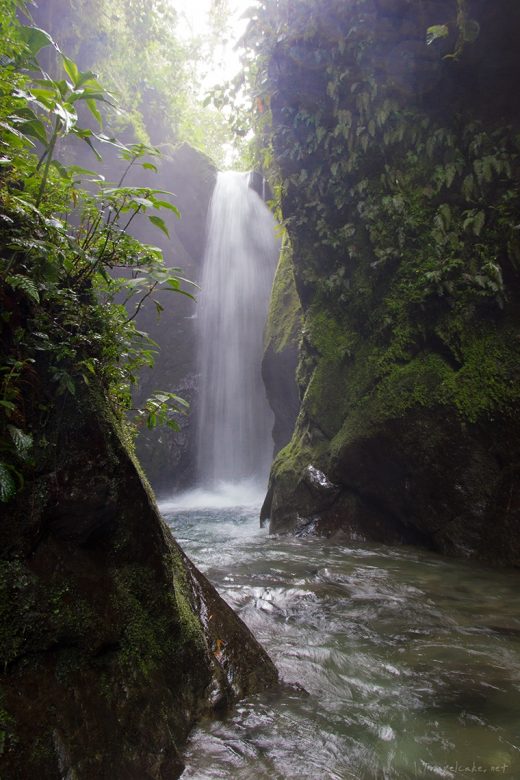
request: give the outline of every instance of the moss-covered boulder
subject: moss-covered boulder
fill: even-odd
[[[288,17],[265,7],[257,46],[264,55],[265,104],[271,106],[273,152],[283,189],[282,208],[291,242],[296,285],[303,308],[303,335],[297,374],[302,403],[291,441],[276,457],[262,514],[274,531],[316,532],[392,542],[417,542],[447,553],[518,565],[520,561],[520,292],[519,188],[520,124],[514,85],[520,75],[520,58],[511,28],[520,22],[519,4],[447,0],[419,3],[408,0],[360,0],[347,4],[334,0],[298,0]]]
[[[273,665],[245,626],[183,554],[160,517],[152,495],[109,412],[109,405],[92,390],[62,397],[46,419],[45,431],[40,431],[36,443],[35,466],[23,490],[12,503],[3,507],[1,516],[0,637],[0,773],[3,780],[75,778],[81,780],[96,778],[177,778],[182,770],[181,749],[191,726],[201,716],[224,710],[236,699],[277,682]]]

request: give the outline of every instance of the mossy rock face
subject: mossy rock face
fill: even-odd
[[[103,399],[87,392],[63,400],[47,424],[45,448],[38,452],[38,467],[15,502],[3,508],[1,528],[0,651],[2,660],[0,727],[2,734],[0,765],[3,780],[33,778],[176,778],[183,769],[180,753],[191,725],[200,717],[228,707],[235,699],[276,683],[276,670],[245,626],[180,550],[160,517],[153,498],[127,450]]]
[[[318,533],[395,543],[418,543],[449,554],[481,558],[499,564],[520,565],[520,238],[516,228],[520,206],[520,116],[512,98],[514,80],[520,77],[520,54],[509,33],[511,23],[520,23],[520,7],[509,0],[502,5],[471,2],[466,9],[479,36],[470,42],[464,37],[456,2],[416,3],[407,0],[345,4],[337,0],[295,3],[286,34],[261,45],[266,56],[265,76],[271,96],[273,152],[283,186],[282,208],[293,250],[294,279],[303,311],[302,339],[296,376],[302,402],[291,440],[274,461],[262,516],[275,532]],[[426,46],[426,30],[444,19],[447,37]],[[481,101],[483,84],[490,101]]]
[[[294,279],[293,255],[289,240],[285,239],[281,249],[280,256],[274,279],[270,304],[264,337],[264,355],[262,365],[262,377],[265,385],[267,397],[273,411],[275,420],[273,435],[275,455],[290,440],[298,412],[300,403],[298,388],[296,381],[296,372],[302,325],[302,310]]]

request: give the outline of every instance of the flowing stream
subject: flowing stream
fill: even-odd
[[[199,725],[189,741],[183,780],[227,779],[232,780],[293,780],[407,778],[520,778],[520,572],[488,569],[468,562],[451,560],[413,548],[362,544],[347,547],[320,539],[271,537],[258,524],[258,498],[247,488],[239,486],[212,494],[200,490],[161,507],[181,545],[268,650],[285,681],[299,685],[242,701],[228,717]]]
[[[243,701],[226,718],[200,724],[189,741],[183,780],[279,780],[451,778],[520,777],[520,572],[493,570],[410,548],[363,544],[348,546],[313,538],[272,537],[258,526],[260,498],[254,487],[265,481],[272,453],[272,419],[261,381],[262,334],[277,249],[273,219],[260,197],[248,187],[246,174],[219,174],[211,208],[200,305],[199,360],[201,383],[198,418],[198,489],[160,505],[178,541],[270,653],[287,686]]]
[[[199,302],[199,347],[198,352],[200,383],[197,444],[197,482],[205,486],[215,485],[224,480],[238,480],[256,477],[265,482],[272,457],[273,445],[272,437],[273,415],[268,405],[261,376],[263,333],[275,264],[279,248],[273,216],[257,193],[248,186],[249,174],[234,172],[219,173],[210,208],[208,234]]]

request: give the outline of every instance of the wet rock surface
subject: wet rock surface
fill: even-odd
[[[54,417],[48,425],[58,433],[41,457],[39,470],[12,505],[2,510],[1,539],[2,544],[0,601],[1,721],[4,734],[0,773],[4,780],[34,778],[175,778],[182,772],[181,750],[191,726],[199,718],[229,706],[238,698],[277,683],[275,667],[248,630],[183,554],[159,516],[155,502],[121,440],[103,401],[84,394],[60,408],[60,425]]]
[[[348,5],[321,0],[312,35],[303,35],[305,3],[295,8],[291,39],[274,42],[267,74],[272,92],[273,146],[285,185],[282,207],[291,243],[295,286],[303,311],[296,378],[301,403],[291,439],[276,456],[261,517],[274,532],[312,533],[392,543],[416,543],[454,556],[479,558],[500,565],[520,565],[519,370],[518,272],[515,235],[494,224],[498,197],[509,198],[503,176],[481,185],[478,195],[463,189],[484,163],[474,139],[503,138],[501,155],[519,128],[518,104],[511,100],[514,81],[520,73],[520,59],[509,28],[520,20],[517,3],[467,2],[468,27],[479,33],[471,40],[457,28],[456,3],[385,0]],[[506,297],[483,294],[479,272],[472,283],[473,244],[479,242],[495,260]],[[484,226],[477,237],[469,235],[465,218],[477,208]],[[430,25],[446,24],[446,36],[427,46],[425,36]],[[308,469],[318,469],[336,489],[323,491]],[[449,215],[448,240],[435,231],[442,213]],[[437,186],[433,181],[456,160],[461,167]],[[517,193],[518,172],[513,161],[508,185]],[[442,133],[449,139],[438,153],[432,149]],[[450,239],[458,258],[444,277],[451,258]],[[445,280],[445,287],[428,287],[433,277]],[[313,136],[308,116],[320,127]],[[278,425],[286,422],[278,411]]]

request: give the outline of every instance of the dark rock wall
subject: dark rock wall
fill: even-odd
[[[45,447],[38,445],[35,473],[13,504],[2,508],[0,578],[0,726],[2,730],[0,773],[3,780],[121,778],[176,778],[182,771],[181,749],[195,719],[224,709],[237,698],[275,683],[277,677],[273,665],[242,623],[183,554],[159,516],[155,503],[127,449],[103,399],[87,393],[61,400],[47,421]]]
[[[264,339],[264,356],[262,364],[262,375],[268,399],[274,414],[275,420],[273,431],[274,456],[290,441],[299,409],[300,401],[296,377],[299,344],[301,339],[302,319],[301,306],[295,284],[292,250],[287,237],[282,247],[274,280]]]
[[[297,377],[302,403],[292,438],[275,459],[262,515],[274,531],[313,532],[390,542],[419,543],[445,553],[516,565],[520,564],[520,399],[519,170],[519,104],[515,96],[520,70],[520,56],[513,30],[519,30],[520,8],[516,2],[471,1],[355,0],[351,2],[298,0],[290,14],[264,24],[261,43],[273,122],[271,140],[283,188],[282,207],[293,249],[295,281],[303,309],[303,330]],[[426,45],[427,28],[445,26],[446,35]]]

